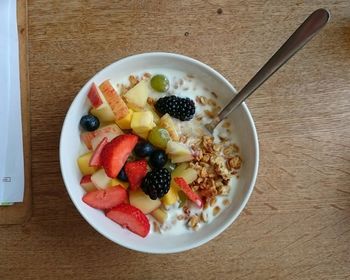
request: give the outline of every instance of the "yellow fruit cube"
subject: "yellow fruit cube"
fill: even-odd
[[[134,131],[132,132],[137,135],[143,139],[146,140],[148,139],[149,131],[141,133],[138,133]]]
[[[118,179],[112,179],[110,183],[111,188],[113,186],[120,185],[125,189],[127,189],[129,187],[129,183],[128,182],[124,182]]]
[[[160,118],[158,114],[155,110],[153,106],[152,106],[147,103],[146,104],[144,107],[144,111],[150,111],[153,115],[153,121],[156,125],[157,123],[158,125]]]
[[[174,204],[178,199],[178,190],[172,185],[171,185],[169,190],[167,194],[164,195],[161,199],[161,200],[163,204],[168,206]]]
[[[131,122],[133,114],[133,111],[130,109],[128,109],[128,113],[124,118],[117,120],[116,121],[117,125],[122,129],[131,129]]]
[[[131,123],[131,127],[136,133],[140,133],[142,134],[146,132],[149,132],[154,126],[155,128],[155,124],[153,121],[153,114],[149,111],[145,111],[141,112],[134,112],[132,118]]]
[[[83,175],[89,175],[94,173],[97,169],[98,168],[92,167],[88,164],[93,153],[91,152],[89,152],[79,157],[77,160],[78,165],[80,170]]]
[[[147,80],[142,80],[132,88],[128,91],[125,93],[124,97],[126,100],[128,107],[134,110],[135,111],[142,111],[144,107],[147,103],[147,99],[149,94],[149,81]]]

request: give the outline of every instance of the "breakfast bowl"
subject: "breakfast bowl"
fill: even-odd
[[[224,181],[226,192],[198,206],[188,200],[184,202],[188,207],[181,209],[178,202],[170,207],[166,206],[167,216],[167,222],[158,227],[152,215],[147,214],[150,224],[150,231],[144,238],[126,229],[107,217],[109,213],[91,207],[82,200],[87,190],[81,187],[82,174],[76,159],[88,151],[81,139],[82,129],[80,125],[82,116],[88,114],[91,104],[87,97],[93,85],[98,85],[107,80],[119,92],[128,90],[124,85],[134,81],[135,77],[139,77],[136,83],[142,79],[147,80],[157,74],[162,74],[168,77],[168,83],[167,94],[179,95],[183,98],[189,97],[194,101],[196,108],[196,114],[194,118],[198,123],[208,121],[212,112],[206,109],[209,103],[215,104],[216,109],[220,109],[230,101],[236,92],[233,86],[219,73],[207,65],[192,58],[177,54],[156,52],[139,54],[120,59],[103,69],[90,79],[77,94],[66,115],[60,136],[60,164],[62,176],[68,193],[76,208],[88,223],[96,230],[104,236],[114,242],[129,249],[147,253],[172,253],[184,251],[197,247],[209,241],[217,236],[232,224],[244,208],[253,190],[258,170],[259,154],[258,139],[253,119],[247,107],[244,103],[229,115],[227,119],[217,130],[217,141],[214,147],[220,146],[225,141],[230,141],[236,154],[234,158],[240,160],[239,165],[232,169],[233,179]],[[197,129],[195,123],[174,121],[178,128],[186,134],[186,138],[191,138],[191,134],[205,133],[205,130]],[[211,211],[210,217],[198,212],[199,208]],[[203,220],[201,224],[191,220],[194,214],[198,220]],[[194,158],[198,157],[198,153],[192,152]],[[213,164],[208,157],[208,166]],[[152,97],[157,100],[157,92]],[[196,144],[191,146],[196,150]],[[223,129],[225,133],[219,134]],[[186,214],[188,219],[184,221]]]

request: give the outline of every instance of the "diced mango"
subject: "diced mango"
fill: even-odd
[[[178,190],[174,187],[171,185],[169,190],[167,194],[164,195],[161,199],[161,200],[163,204],[168,206],[174,204],[178,199]]]
[[[133,114],[133,111],[130,109],[128,109],[128,113],[124,118],[117,120],[116,121],[117,125],[122,129],[131,129],[131,122]]]
[[[124,182],[118,179],[112,179],[110,183],[111,188],[113,186],[120,185],[125,189],[127,189],[129,187],[129,183],[128,182]]]
[[[132,88],[128,91],[125,93],[124,97],[126,100],[128,107],[135,111],[142,111],[146,104],[147,104],[147,100],[149,93],[149,81],[147,80],[142,80]]]
[[[159,208],[155,209],[155,210],[151,212],[151,214],[158,222],[162,224],[167,220],[168,214],[167,212],[160,208]]]
[[[147,102],[146,105],[144,107],[144,111],[150,111],[153,115],[153,121],[156,125],[157,123],[158,125],[160,118],[158,114],[154,108],[154,107],[150,105]]]
[[[94,173],[97,169],[96,167],[91,167],[89,164],[90,159],[93,153],[91,152],[89,152],[79,157],[77,160],[78,165],[80,170],[83,175],[89,175]]]
[[[132,132],[137,135],[141,138],[145,140],[149,139],[148,138],[149,132],[139,133],[138,133],[134,131]]]
[[[153,121],[153,114],[149,111],[145,111],[141,112],[134,112],[132,117],[131,124],[131,128],[137,133],[141,133],[149,132],[154,126],[155,128],[155,124]]]

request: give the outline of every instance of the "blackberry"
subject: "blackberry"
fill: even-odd
[[[158,100],[155,105],[155,109],[162,114],[164,114],[168,113],[169,115],[182,121],[187,121],[193,118],[193,117],[195,113],[195,106],[194,101],[187,97],[185,98],[178,97],[173,95],[169,96],[168,96],[158,99]]]
[[[162,197],[169,191],[171,178],[170,172],[166,169],[164,168],[160,168],[162,169],[156,169],[152,171],[148,172],[141,185],[142,190],[153,200],[155,200]]]

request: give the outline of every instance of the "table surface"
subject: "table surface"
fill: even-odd
[[[292,0],[288,1],[147,1],[29,0],[28,5],[29,45],[29,68],[31,103],[33,214],[31,219],[23,225],[0,226],[0,279],[198,279],[204,276],[208,279],[350,279],[350,17],[350,1],[315,0],[311,1]],[[88,79],[103,67],[120,58],[131,54],[152,51],[163,51],[181,53],[203,61],[219,71],[239,89],[243,86],[310,12],[320,7],[328,7],[332,13],[331,22],[316,38],[251,97],[247,103],[255,120],[260,142],[261,160],[256,186],[246,208],[234,224],[218,237],[197,249],[172,255],[150,255],[134,252],[114,244],[97,233],[77,212],[67,194],[60,173],[58,156],[59,134],[65,114],[75,95]]]

